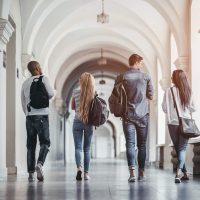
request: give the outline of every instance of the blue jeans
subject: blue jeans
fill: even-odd
[[[93,126],[84,124],[84,123],[77,119],[74,119],[73,128],[73,133],[75,148],[75,157],[77,168],[81,167],[82,166],[81,162],[82,158],[82,149],[84,153],[84,171],[87,172],[89,171],[90,157],[90,148],[92,139],[93,131]]]
[[[145,119],[145,123],[139,123],[128,120],[123,120],[123,127],[126,143],[126,154],[129,168],[135,168],[135,154],[136,156],[135,147],[135,137],[137,133],[137,138],[138,156],[138,163],[139,169],[144,170],[146,157],[146,143],[148,131],[148,122],[149,116],[145,116],[144,121]]]
[[[187,172],[185,163],[186,151],[187,146],[188,142],[188,139],[185,138],[180,134],[179,127],[178,125],[174,125],[168,124],[168,127],[171,139],[175,149],[177,155],[178,161],[178,168],[182,170],[182,172]]]
[[[50,142],[49,133],[49,120],[47,115],[35,115],[31,116],[27,116],[26,119],[27,139],[27,164],[28,172],[31,173],[35,171],[35,153],[37,141],[37,134],[40,142],[40,150],[38,158],[37,163],[41,163],[43,165],[45,161],[47,154],[49,151]]]

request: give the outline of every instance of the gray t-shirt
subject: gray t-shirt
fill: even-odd
[[[75,119],[80,119],[79,111],[80,97],[80,87],[76,88],[73,90],[73,96],[75,100]]]
[[[29,78],[23,83],[21,91],[21,101],[23,110],[26,116],[29,115],[48,115],[49,113],[49,108],[35,109],[31,107],[31,111],[29,112],[28,113],[27,106],[30,102],[30,88],[34,78],[38,78],[40,75],[36,76],[33,76]],[[53,97],[54,96],[54,92],[52,87],[50,85],[48,78],[45,76],[43,76],[42,81],[44,84],[48,93],[49,97],[49,99]]]

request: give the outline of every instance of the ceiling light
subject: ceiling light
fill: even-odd
[[[102,13],[97,15],[97,22],[100,23],[105,24],[103,23],[108,23],[109,21],[109,15],[104,12],[104,0],[102,0]]]

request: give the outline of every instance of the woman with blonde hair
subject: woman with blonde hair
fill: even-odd
[[[71,106],[73,111],[74,109],[75,111],[75,116],[73,124],[73,133],[75,148],[75,158],[77,167],[77,171],[76,180],[82,180],[82,166],[81,162],[82,158],[82,149],[84,153],[84,180],[88,180],[90,178],[88,172],[89,172],[90,156],[90,149],[93,132],[93,126],[87,124],[88,122],[89,111],[91,102],[93,100],[95,92],[95,80],[92,74],[85,72],[80,76],[79,83],[79,87],[73,90],[72,102]]]
[[[183,70],[174,70],[172,76],[172,83],[175,85],[166,89],[162,105],[163,111],[166,113],[168,121],[168,127],[170,136],[176,152],[178,160],[178,167],[176,173],[175,179],[175,183],[180,183],[182,179],[183,180],[189,180],[189,178],[187,174],[187,171],[185,162],[186,152],[186,148],[188,143],[188,139],[183,137],[180,132],[179,126],[179,122],[177,113],[175,105],[175,101],[177,106],[177,107],[180,117],[189,118],[187,119],[191,118],[191,113],[195,111],[195,108],[193,100],[192,92],[188,82],[185,74]],[[182,178],[181,176],[181,170],[183,174]]]

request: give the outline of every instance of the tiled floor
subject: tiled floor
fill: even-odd
[[[171,171],[167,171],[151,168],[147,169],[146,172],[147,180],[143,182],[127,183],[128,175],[126,163],[127,162],[118,160],[112,161],[96,161],[92,160],[91,169],[91,180],[78,182],[75,179],[76,170],[74,164],[68,164],[66,168],[54,168],[45,171],[45,181],[42,183],[38,182],[30,183],[27,182],[27,174],[18,174],[18,177],[10,176],[7,178],[0,178],[0,200],[57,200],[66,199],[73,200],[71,199],[82,200],[86,199],[89,200],[139,200],[137,199],[146,200],[193,200],[200,199],[200,179],[191,177],[191,181],[178,184],[174,184],[174,175]]]

